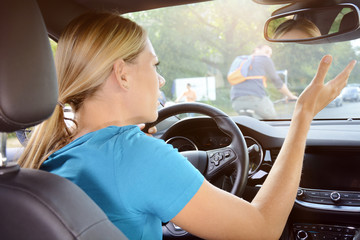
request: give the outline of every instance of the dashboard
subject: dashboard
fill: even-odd
[[[308,135],[304,159],[302,176],[296,200],[281,239],[353,239],[360,229],[360,120],[323,120],[313,122]],[[288,130],[290,121],[280,121],[266,122],[243,116],[232,117],[244,136],[248,149],[255,147],[255,151],[250,151],[249,158],[249,173],[247,187],[242,197],[250,202],[261,186],[276,159]],[[199,117],[186,120],[181,120],[161,133],[162,138],[180,151],[195,150],[208,150],[225,147],[231,142],[230,138],[219,130],[212,119],[205,117]]]
[[[204,151],[221,148],[228,146],[231,142],[231,138],[223,133],[218,129],[216,128],[215,124],[211,123],[214,126],[205,125],[208,127],[202,127],[198,126],[190,131],[182,131],[182,136],[173,136],[166,140],[166,142],[174,146],[180,152],[192,150],[204,150]],[[248,148],[249,154],[249,176],[251,176],[258,172],[264,158],[264,151],[261,145],[257,140],[252,137],[248,136],[244,136],[246,144]]]

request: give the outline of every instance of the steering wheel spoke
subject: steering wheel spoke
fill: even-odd
[[[207,151],[208,161],[207,168],[205,173],[205,177],[209,180],[223,173],[228,170],[230,165],[234,165],[237,158],[237,157],[233,150],[229,147],[224,147],[226,148],[223,148],[212,150]]]

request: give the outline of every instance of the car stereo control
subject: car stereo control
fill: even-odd
[[[341,199],[341,195],[337,192],[332,192],[330,195],[331,200],[335,202],[339,202]]]
[[[293,223],[293,231],[296,237],[296,240],[321,240],[325,239],[336,240],[352,240],[357,232],[357,228],[353,226],[348,226],[330,225],[322,224],[300,223]]]
[[[300,198],[304,197],[304,190],[300,188],[299,188],[297,192],[297,197]]]
[[[360,192],[341,191],[325,190],[313,189],[303,188],[299,188],[297,192],[297,200],[300,202],[312,203],[326,205],[346,206],[353,207],[360,207]]]
[[[299,230],[297,233],[297,239],[300,240],[304,240],[308,239],[308,233],[307,232],[303,230]]]

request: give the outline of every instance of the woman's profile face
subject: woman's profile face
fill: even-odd
[[[157,73],[157,65],[159,62],[153,47],[149,39],[145,48],[139,55],[135,61],[135,63],[129,63],[132,79],[131,84],[129,90],[132,96],[131,99],[132,111],[135,122],[135,124],[147,122],[151,122],[156,120],[158,115],[157,111],[159,104],[158,97],[159,99],[160,93],[159,88],[165,84],[165,81],[162,76]]]
[[[315,36],[312,36],[308,33],[302,30],[298,29],[291,29],[291,30],[286,32],[277,39],[304,39],[313,37]]]

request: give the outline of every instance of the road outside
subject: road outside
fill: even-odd
[[[316,115],[315,119],[324,119],[345,118],[360,118],[360,102],[349,102],[343,101],[343,105],[339,107],[328,107],[324,108],[321,112]],[[280,103],[275,105],[276,110],[278,114],[278,117],[282,119],[290,119],[295,105],[296,104],[291,102],[289,103]]]
[[[343,101],[343,105],[339,107],[327,107],[322,110],[316,117],[317,118],[360,118],[360,102],[349,102]]]
[[[15,137],[8,138],[7,141],[7,147],[9,148],[22,147],[22,146],[18,139],[14,136]]]

